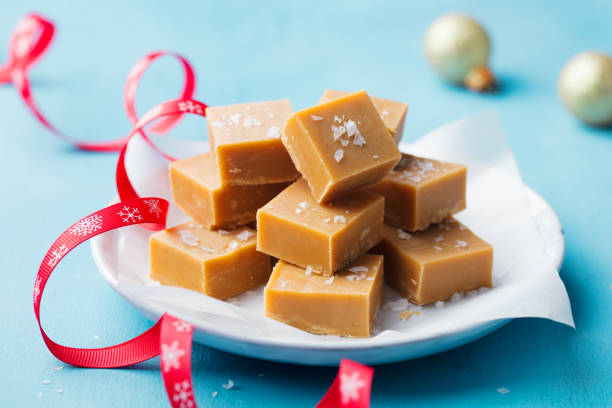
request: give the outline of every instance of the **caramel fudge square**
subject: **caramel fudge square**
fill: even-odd
[[[374,251],[385,256],[385,281],[401,295],[418,305],[428,304],[449,299],[455,293],[461,293],[483,287],[492,287],[493,248],[489,244],[477,236],[455,219],[450,218],[439,224],[430,226],[427,230],[411,234],[401,229],[385,225],[383,229],[383,239]]]
[[[408,109],[408,105],[402,102],[395,101],[371,96],[372,101],[389,131],[393,137],[397,145],[402,138],[406,114]],[[349,94],[349,92],[328,89],[324,91],[319,103],[322,103]]]
[[[271,265],[269,256],[256,251],[256,235],[254,230],[246,227],[230,231],[211,231],[194,222],[190,222],[150,235],[150,277],[164,285],[183,287],[220,299],[232,297],[266,283],[270,275]]]
[[[332,201],[346,192],[373,184],[383,178],[395,165],[400,159],[401,155],[370,98],[365,91],[355,93],[340,97],[293,114],[285,125],[282,140],[298,170],[307,181],[314,196],[319,203]]]
[[[292,108],[288,100],[277,100],[277,101],[246,103],[226,106],[210,107],[206,108],[210,148],[217,161],[219,181],[223,184],[267,184],[292,181],[300,177],[280,138],[283,126],[286,121],[292,113]]]
[[[252,185],[222,185],[218,177],[215,161],[210,153],[172,162],[169,167],[173,200],[177,206],[194,219],[209,229],[234,227],[246,224],[254,221],[257,210],[284,189],[289,183],[279,183]]]
[[[357,337],[370,336],[375,322],[376,314],[381,302],[383,277],[383,256],[367,254],[362,256],[352,265],[340,271],[332,277],[313,275],[307,270],[281,260],[276,265],[264,291],[266,316],[312,333]]]
[[[384,200],[381,196],[365,191],[358,191],[347,194],[332,204],[320,204],[313,198],[305,181],[302,178],[288,187],[257,212],[258,250],[275,257],[302,267],[312,269],[315,273],[330,276],[336,271],[350,264],[381,240],[384,207]]]
[[[466,186],[467,170],[465,166],[457,164],[418,157],[407,154],[402,154],[402,158],[395,168],[380,181],[367,189],[381,195],[385,198],[385,223],[400,227],[412,232],[426,229],[430,224],[437,223],[450,216],[466,208]]]

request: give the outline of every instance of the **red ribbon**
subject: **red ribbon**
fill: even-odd
[[[74,248],[98,234],[126,226],[140,224],[150,229],[160,230],[165,228],[169,204],[165,199],[154,197],[140,198],[134,189],[125,170],[125,154],[128,142],[135,134],[139,134],[166,159],[173,160],[154,145],[143,130],[145,126],[157,119],[161,119],[150,130],[154,132],[163,133],[171,129],[185,112],[205,116],[206,105],[191,98],[195,87],[195,75],[188,61],[178,54],[165,52],[154,52],[145,56],[132,69],[127,79],[124,96],[127,115],[134,124],[133,130],[126,138],[100,143],[79,142],[68,137],[55,128],[42,114],[37,107],[31,94],[27,71],[45,52],[53,37],[54,27],[51,22],[36,14],[29,14],[18,23],[12,35],[8,62],[0,67],[0,83],[13,83],[18,90],[29,109],[48,130],[80,149],[94,151],[120,151],[116,174],[117,188],[122,201],[93,213],[77,222],[61,234],[48,250],[39,268],[34,285],[33,301],[35,314],[44,342],[52,354],[61,361],[75,366],[97,368],[116,368],[135,364],[160,355],[160,368],[170,403],[175,408],[196,407],[191,372],[191,349],[193,326],[166,313],[147,331],[131,340],[109,347],[88,349],[63,346],[50,339],[45,332],[40,321],[40,307],[43,291],[51,274],[62,259]],[[138,119],[134,106],[137,87],[143,74],[153,61],[165,55],[173,56],[182,63],[185,74],[185,83],[180,99],[160,104]],[[366,366],[344,359],[340,365],[339,373],[331,387],[316,407],[321,408],[343,407],[350,408],[368,408],[373,370]]]
[[[55,30],[53,23],[38,14],[29,14],[19,21],[13,32],[9,46],[9,57],[7,62],[0,67],[0,83],[12,83],[18,91],[26,105],[37,119],[50,131],[67,142],[82,150],[103,152],[120,151],[127,142],[126,138],[102,142],[85,142],[72,139],[60,131],[49,122],[36,105],[32,94],[28,77],[28,71],[33,65],[44,53],[52,41]],[[124,90],[124,102],[128,118],[135,124],[138,118],[134,104],[138,85],[143,74],[154,61],[163,56],[171,56],[179,60],[183,68],[185,79],[180,99],[191,99],[195,88],[195,75],[193,69],[188,61],[180,55],[172,52],[158,51],[146,55],[137,62],[129,73]],[[151,132],[164,133],[180,120],[180,115],[175,115],[166,118],[151,128]],[[172,159],[159,150],[157,151],[166,158]]]

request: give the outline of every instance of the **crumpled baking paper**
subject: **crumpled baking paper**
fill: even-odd
[[[310,334],[265,317],[263,311],[263,287],[224,302],[186,289],[161,286],[148,278],[148,237],[152,232],[135,226],[113,231],[98,237],[93,250],[99,254],[98,264],[105,270],[107,279],[122,295],[146,308],[155,305],[188,320],[198,328],[220,332],[250,340],[273,339],[281,344],[314,344],[324,342],[330,346],[361,343],[376,345],[400,341],[410,342],[459,332],[493,320],[526,317],[539,317],[574,326],[568,295],[556,269],[562,261],[564,244],[561,228],[553,210],[523,184],[513,155],[504,136],[500,122],[495,112],[487,111],[452,123],[434,130],[410,145],[402,144],[403,151],[431,158],[461,163],[468,167],[467,209],[455,216],[494,247],[493,289],[476,291],[464,296],[456,296],[450,301],[424,307],[411,305],[386,286],[383,303],[378,315],[374,336],[364,339],[343,338]],[[143,196],[152,195],[170,198],[167,162],[137,136],[128,147],[126,164],[129,175],[137,191]],[[177,157],[188,157],[208,150],[208,143],[162,138],[154,138],[162,149]],[[172,226],[189,219],[172,205],[168,225]],[[402,320],[399,315],[407,310],[412,312],[409,318]]]

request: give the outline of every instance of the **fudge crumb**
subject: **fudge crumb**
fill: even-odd
[[[398,228],[397,231],[398,237],[403,240],[408,240],[412,238],[412,235],[409,233],[400,228]]]
[[[346,218],[344,216],[340,215],[334,215],[334,223],[342,223],[342,224],[346,223]]]
[[[422,313],[418,310],[414,310],[411,309],[407,310],[406,310],[399,314],[399,318],[403,321],[408,319],[412,316],[415,315],[419,315]]]
[[[337,162],[339,162],[343,159],[344,155],[344,151],[341,149],[335,150],[334,157]]]
[[[311,115],[312,120],[316,121],[320,121],[324,119],[323,118],[322,116],[315,115]]]
[[[229,390],[233,388],[235,384],[234,383],[231,379],[228,379],[227,383],[222,384],[222,387],[227,390]]]

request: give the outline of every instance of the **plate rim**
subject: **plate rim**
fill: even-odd
[[[200,321],[196,323],[179,311],[172,311],[174,315],[192,323],[196,332],[201,332],[206,335],[259,347],[280,347],[293,350],[331,353],[338,352],[357,352],[365,350],[373,350],[407,346],[449,337],[456,334],[465,333],[481,329],[483,334],[469,341],[470,342],[489,334],[511,321],[512,318],[489,320],[477,323],[468,324],[450,333],[441,333],[426,337],[409,340],[404,340],[400,337],[387,339],[380,343],[357,342],[353,343],[347,342],[340,344],[333,341],[322,343],[315,343],[302,339],[292,340],[289,345],[285,340],[277,338],[251,338],[232,332],[225,332],[217,329],[216,325],[207,323],[202,325]],[[92,239],[90,247],[93,259],[99,272],[107,283],[141,313],[147,317],[143,310],[159,317],[166,311],[163,306],[147,300],[140,301],[126,293],[118,287],[118,283],[106,268],[102,259],[102,251],[98,249],[103,236],[99,236]],[[563,230],[557,214],[547,201],[530,187],[524,184],[525,192],[532,196],[545,205],[555,222],[555,228],[558,232],[559,244],[557,258],[552,260],[557,272],[560,268],[564,257],[565,247],[565,239]]]

